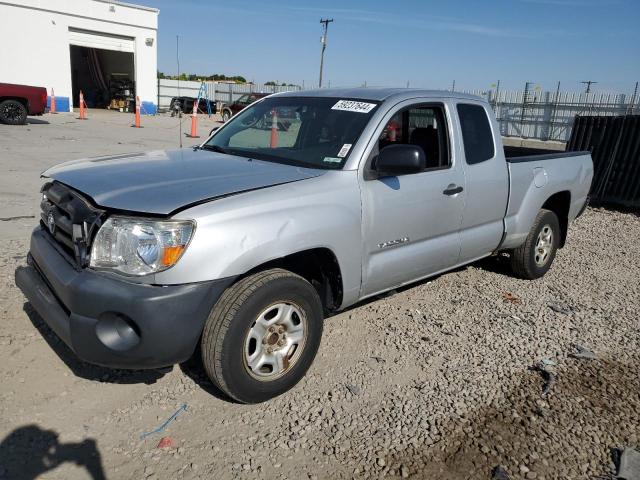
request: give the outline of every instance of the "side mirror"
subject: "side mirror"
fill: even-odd
[[[210,136],[221,127],[214,127],[210,130],[209,135]]]
[[[400,144],[396,145],[390,145],[382,149],[378,155],[374,167],[379,177],[384,177],[411,174],[422,172],[426,167],[426,157],[423,149],[419,146],[406,144]]]

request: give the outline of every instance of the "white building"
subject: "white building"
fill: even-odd
[[[0,0],[0,83],[12,83],[46,87],[49,96],[55,90],[56,111],[69,111],[78,106],[79,93],[82,89],[87,106],[99,108],[126,102],[127,106],[136,95],[140,97],[143,113],[155,113],[158,95],[157,72],[157,31],[159,9],[106,0]]]

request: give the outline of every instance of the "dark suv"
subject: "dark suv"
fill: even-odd
[[[193,110],[193,106],[197,98],[182,96],[180,97],[173,97],[171,100],[169,109],[172,117],[178,114],[191,114]],[[200,98],[198,104],[198,113],[204,114],[208,114],[207,99],[203,98]],[[216,114],[216,102],[212,100],[208,102],[211,110],[211,114]]]
[[[223,105],[222,110],[222,121],[224,122],[228,121],[231,117],[248,106],[256,101],[269,95],[268,93],[250,93],[243,95],[237,100],[230,104]]]

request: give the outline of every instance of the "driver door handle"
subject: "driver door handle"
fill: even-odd
[[[455,184],[449,184],[445,190],[444,189],[443,194],[450,196],[455,195],[462,192],[463,191],[463,187]]]

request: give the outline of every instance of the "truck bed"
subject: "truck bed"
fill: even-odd
[[[587,151],[567,151],[535,148],[510,146],[504,146],[504,152],[507,162],[512,163],[532,162],[535,161],[576,156],[588,155],[591,153]]]
[[[535,217],[546,200],[557,194],[566,195],[569,202],[568,222],[570,223],[584,207],[590,187],[593,171],[592,163],[589,151],[571,152],[515,147],[504,147],[510,179],[508,208],[505,217],[505,237],[502,247],[513,248],[521,244],[527,236]]]

